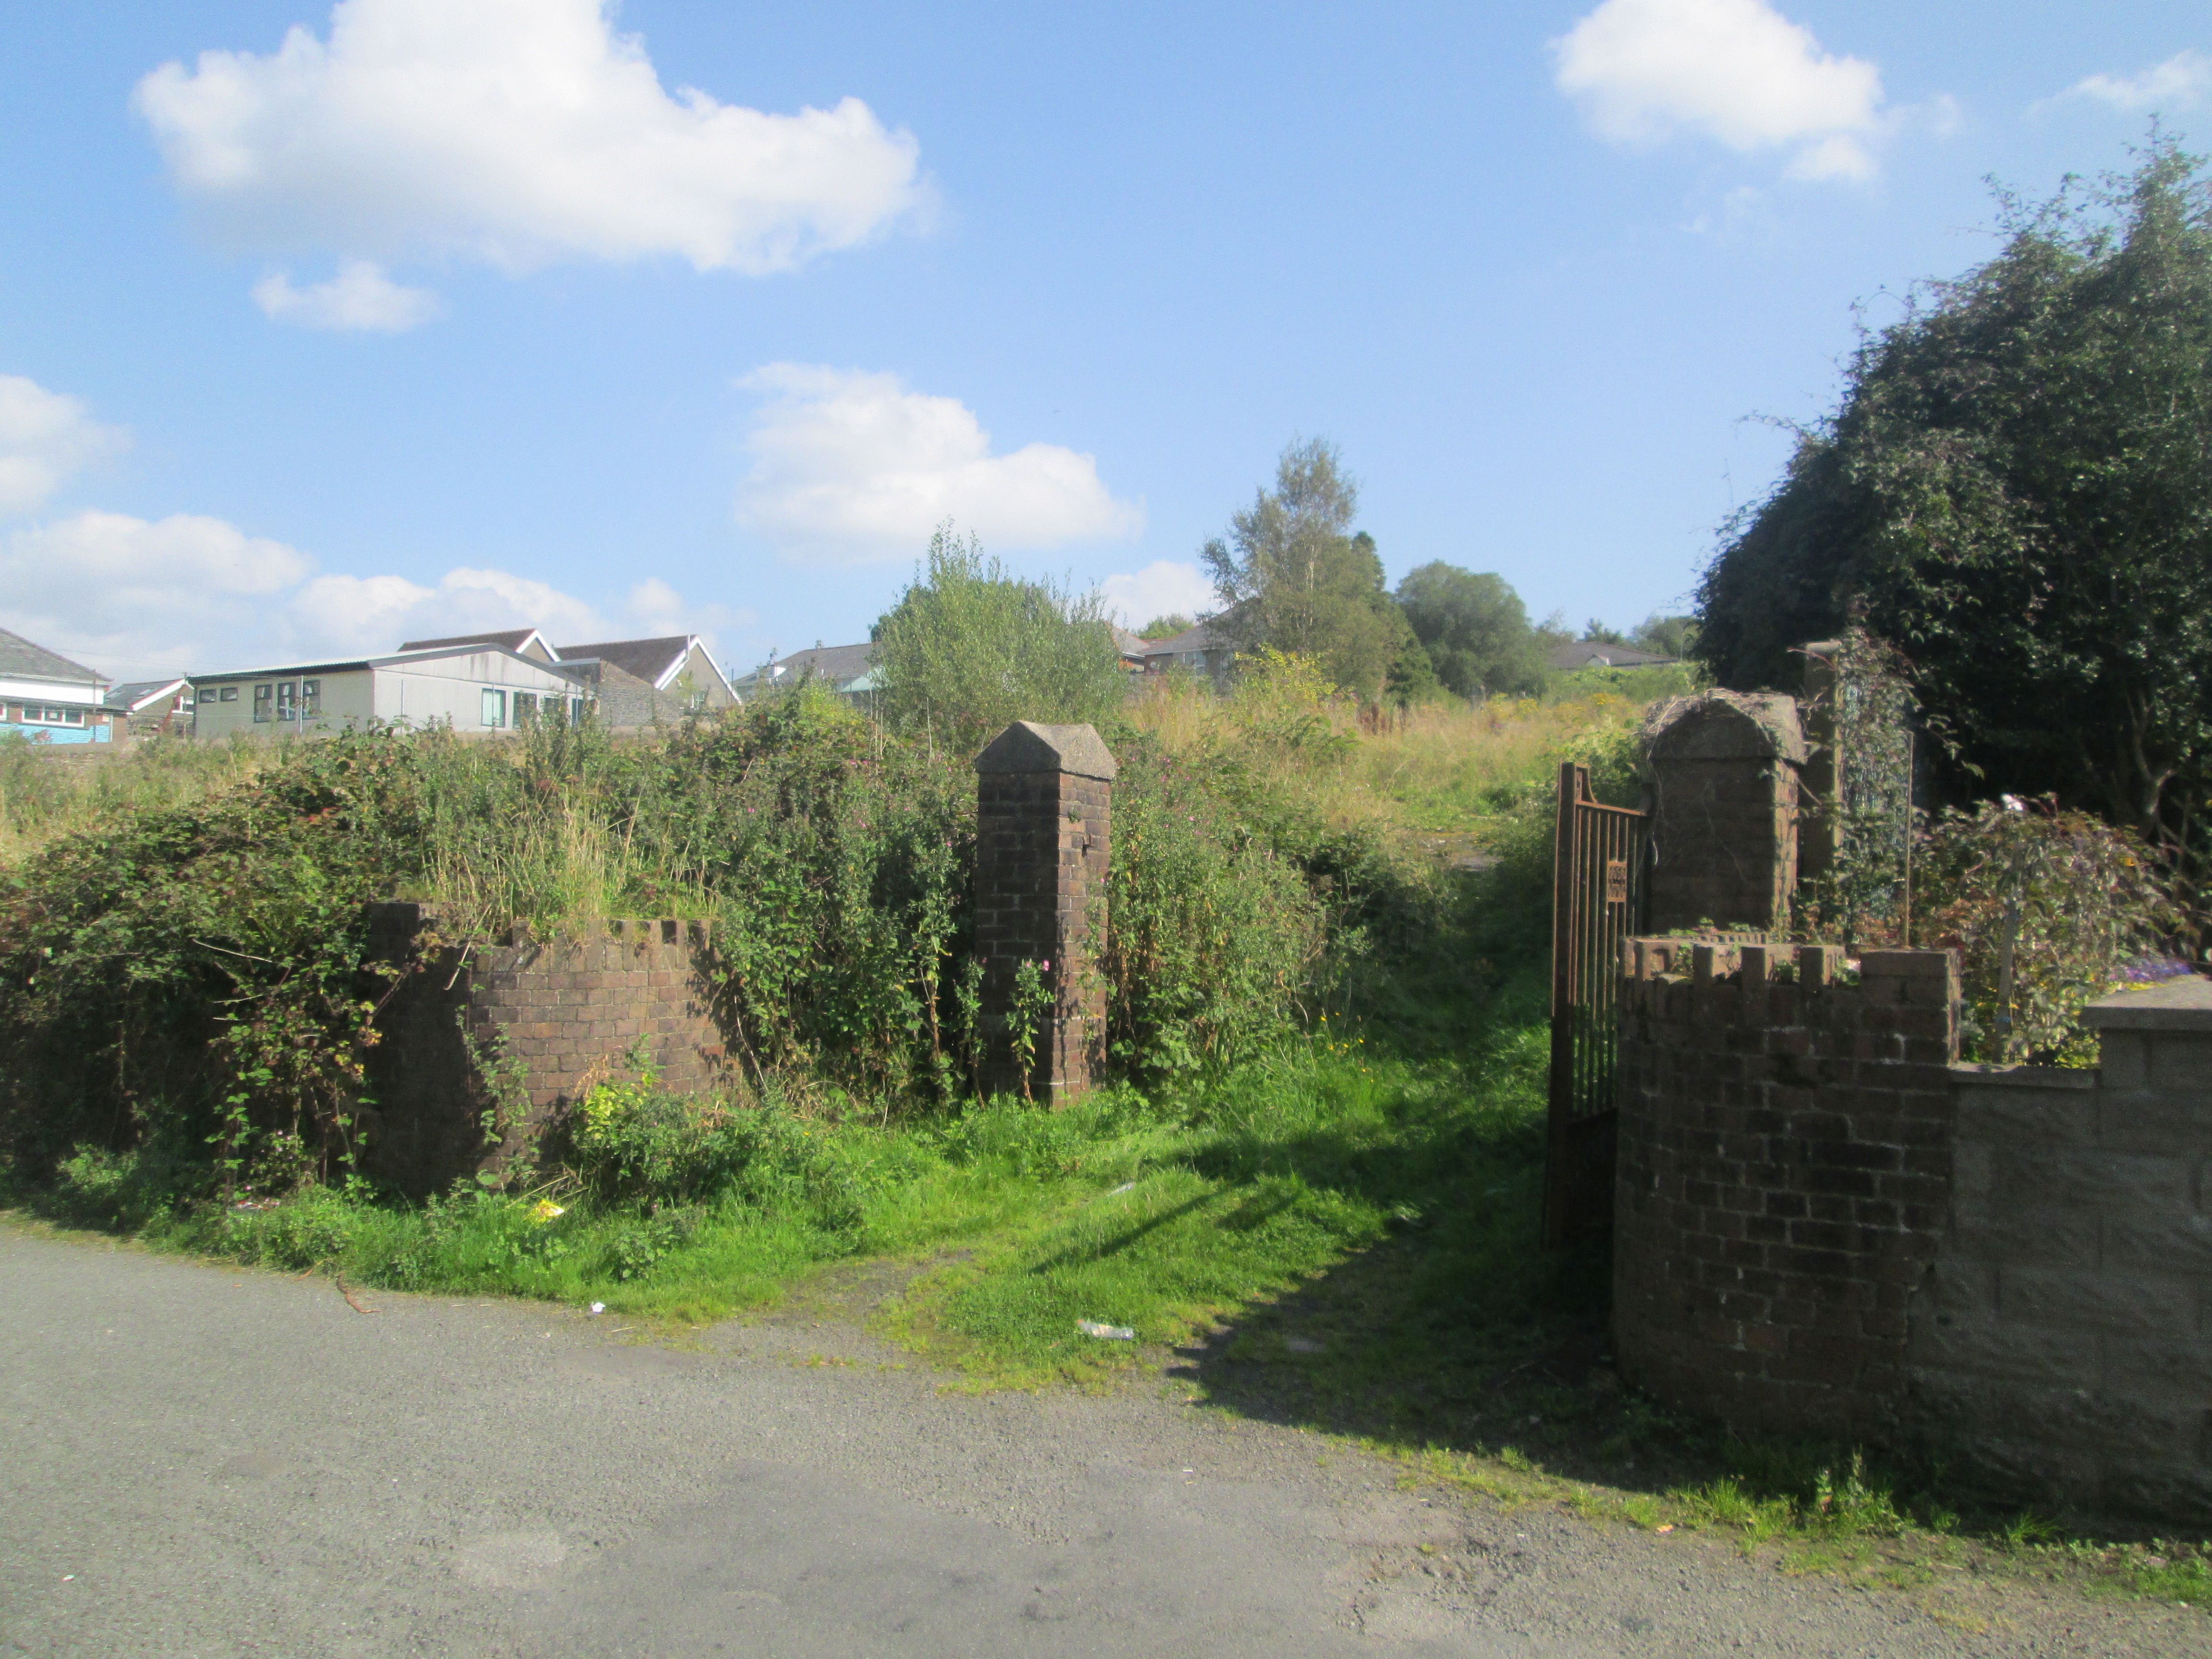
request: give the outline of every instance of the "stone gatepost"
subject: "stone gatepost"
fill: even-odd
[[[1802,794],[1798,825],[1798,879],[1808,883],[1823,879],[1832,872],[1841,852],[1845,758],[1838,746],[1842,688],[1837,666],[1842,644],[1832,641],[1809,643],[1797,648],[1801,661],[1800,716],[1808,751],[1800,775]]]
[[[1649,927],[1656,933],[1710,926],[1763,932],[1786,925],[1796,881],[1796,821],[1801,769],[1808,757],[1794,699],[1785,695],[1714,691],[1663,704],[1645,729],[1645,753],[1651,776],[1653,860]]]
[[[1094,1064],[1102,1054],[1105,1020],[1105,987],[1094,965],[1091,932],[1094,905],[1103,913],[1109,867],[1111,790],[1117,764],[1093,727],[1017,721],[980,754],[975,890],[975,949],[981,960],[982,1084],[987,1091],[1019,1092],[1025,1079],[1015,1039],[1024,1015],[1036,1024],[1028,1086],[1034,1097],[1059,1104],[1088,1091]],[[1019,1006],[1020,965],[1038,963],[1044,1005],[1025,1011]]]

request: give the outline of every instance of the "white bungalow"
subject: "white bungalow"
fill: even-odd
[[[349,660],[326,661],[192,677],[196,737],[222,740],[234,732],[258,735],[331,732],[377,721],[418,727],[441,722],[465,734],[508,732],[543,713],[559,708],[572,720],[581,720],[591,701],[588,687],[536,658],[504,647],[471,641]]]

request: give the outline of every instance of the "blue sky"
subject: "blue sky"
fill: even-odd
[[[1828,407],[1861,301],[1879,324],[1914,278],[1958,272],[1991,250],[1987,174],[2039,197],[2065,173],[2124,168],[2154,109],[2186,137],[2212,125],[2212,28],[2197,6],[1673,0],[1476,6],[736,6],[664,0],[267,0],[63,8],[5,0],[0,124],[0,623],[125,677],[386,647],[416,635],[531,622],[564,639],[699,629],[730,663],[864,635],[948,514],[1019,568],[1101,584],[1133,623],[1200,596],[1193,558],[1299,434],[1339,444],[1392,577],[1432,558],[1502,573],[1532,610],[1627,623],[1683,603],[1727,514],[1771,483],[1789,443],[1775,425]]]

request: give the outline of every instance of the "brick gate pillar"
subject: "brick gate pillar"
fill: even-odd
[[[1800,769],[1808,757],[1794,699],[1785,695],[1716,691],[1674,700],[1660,710],[1646,733],[1646,758],[1651,774],[1653,860],[1649,927],[1656,934],[1710,924],[1723,928],[1762,931],[1786,926],[1796,882],[1796,833]]]
[[[982,960],[983,1085],[988,1091],[1020,1091],[1024,1071],[1015,1049],[1018,969],[1024,961],[1039,963],[1048,1004],[1031,1014],[1037,1024],[1029,1086],[1035,1097],[1059,1104],[1086,1093],[1103,1044],[1105,987],[1093,963],[1093,910],[1102,928],[1109,853],[1111,787],[1117,764],[1093,727],[1017,721],[979,755],[975,916],[976,952]]]

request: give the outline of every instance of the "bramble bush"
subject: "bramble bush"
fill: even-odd
[[[1987,1061],[2094,1065],[2095,1045],[2076,1024],[2082,1006],[2129,981],[2131,964],[2160,958],[2182,919],[2154,860],[2137,839],[2081,812],[2062,810],[2048,799],[2028,803],[2008,797],[1941,816],[1916,842],[1923,878],[1916,939],[1960,950],[1965,1002],[1961,1043],[1969,1058]]]
[[[367,903],[395,896],[424,902],[438,941],[465,946],[520,921],[546,935],[605,916],[676,915],[714,919],[721,1012],[751,1101],[787,1098],[799,1110],[890,1114],[956,1100],[973,1077],[973,774],[931,743],[890,737],[824,690],[806,687],[720,716],[629,739],[551,720],[509,744],[469,744],[446,732],[371,731],[267,750],[254,769],[191,801],[125,802],[89,829],[55,838],[0,875],[0,1157],[15,1179],[64,1184],[78,1211],[144,1215],[172,1196],[278,1194],[347,1174],[377,1007],[395,981],[362,968]],[[1331,921],[1350,939],[1384,884],[1362,877],[1364,854],[1287,810],[1262,823],[1266,792],[1146,757],[1134,733],[1114,732],[1132,758],[1115,805],[1121,828],[1104,921],[1113,1060],[1131,1076],[1156,1077],[1226,1064],[1293,1022],[1321,984]],[[758,1154],[742,1134],[675,1115],[665,1101],[639,1118],[623,1155],[598,1166],[601,1200],[708,1191]]]

